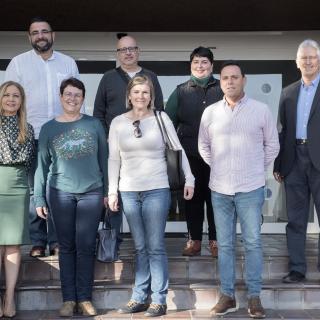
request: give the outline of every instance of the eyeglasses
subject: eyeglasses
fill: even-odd
[[[53,31],[44,29],[39,31],[34,31],[30,33],[31,38],[32,37],[35,37],[41,34],[46,35],[51,34],[49,33],[53,33],[51,32]]]
[[[140,120],[137,120],[132,123],[134,127],[134,136],[137,138],[141,138],[142,136],[142,132],[139,126],[140,124]]]
[[[300,55],[299,59],[305,62],[308,61],[314,61],[318,59],[318,56],[303,56],[301,57]]]
[[[132,47],[128,47],[118,48],[116,51],[123,54],[127,52],[127,50],[130,54],[131,53],[137,52],[138,48],[139,47],[136,46]]]
[[[80,99],[84,96],[80,93],[78,93],[74,94],[70,92],[65,92],[64,91],[63,96],[68,99],[71,98],[69,99],[73,98],[78,99]]]

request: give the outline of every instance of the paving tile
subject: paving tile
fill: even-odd
[[[115,310],[100,310],[99,313],[100,319],[115,319],[119,320],[123,319],[127,320],[128,319],[132,319],[132,315],[130,314],[120,314]]]
[[[219,293],[217,289],[213,289],[209,290],[196,290],[194,291],[195,299],[195,304],[194,302],[195,309],[211,309],[213,305],[215,305],[218,300],[219,296]]]
[[[184,261],[169,260],[169,275],[170,279],[187,279],[188,277],[187,269],[188,267],[188,262],[184,260]]]
[[[169,310],[178,310],[185,309],[194,308],[196,301],[196,297],[193,291],[188,290],[184,290],[184,289],[180,290],[176,289],[178,290],[169,290],[167,298],[167,305]]]
[[[277,304],[278,304],[277,309],[302,309],[303,307],[303,291],[301,290],[279,290],[277,294],[279,296],[276,298]]]
[[[280,279],[288,273],[288,260],[287,258],[283,258],[279,257],[277,258],[273,258],[271,262],[270,263],[269,270],[270,268],[270,278],[273,279]]]
[[[300,320],[308,319],[312,319],[311,315],[306,312],[307,311],[301,310],[278,310],[279,315],[285,319],[302,319]]]
[[[169,310],[164,318],[167,319],[191,319],[191,314],[189,310],[177,310],[179,311],[173,310]]]
[[[96,289],[93,293],[93,301],[97,306],[99,308],[117,309],[124,304],[128,302],[131,296],[131,290],[125,290],[127,289],[120,290],[115,289],[111,290],[102,290],[96,291]]]
[[[20,279],[23,280],[50,280],[51,278],[51,268],[50,264],[45,261],[37,259],[32,260],[34,261],[30,261],[26,263],[22,263],[22,269],[20,275]]]
[[[61,290],[48,290],[47,293],[47,307],[46,309],[52,310],[56,310],[60,308],[62,304],[63,300],[62,298],[62,294]]]
[[[35,291],[31,290],[29,291],[20,291],[18,295],[18,309],[21,310],[44,310],[48,309],[47,302],[47,293],[44,291]]]
[[[198,260],[195,258],[189,260],[189,279],[214,279],[217,277],[216,268],[217,270],[216,264],[214,260]]]
[[[60,280],[60,273],[59,262],[57,261],[53,261],[50,263],[51,269],[50,267],[51,273],[51,274],[50,278],[54,280]]]
[[[319,288],[316,290],[306,290],[304,293],[304,308],[307,309],[315,309],[320,308],[320,285],[319,283]],[[320,311],[319,309],[319,313],[320,315]]]
[[[312,319],[320,319],[320,309],[312,309],[310,310],[304,310],[306,311],[308,315],[310,315]],[[319,308],[319,306],[317,307]]]

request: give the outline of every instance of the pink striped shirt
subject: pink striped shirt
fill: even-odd
[[[275,122],[267,105],[244,96],[232,110],[225,99],[222,100],[206,108],[202,116],[199,133],[199,138],[198,145],[200,154],[206,163],[210,165],[211,169],[209,186],[211,190],[224,194],[233,195],[238,192],[249,192],[265,185],[265,172],[267,168],[273,161],[276,157],[279,151],[279,145],[278,134]]]

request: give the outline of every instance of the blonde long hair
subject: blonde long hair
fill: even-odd
[[[9,86],[14,86],[19,90],[21,97],[21,104],[19,110],[17,111],[18,121],[19,133],[18,138],[18,142],[21,144],[25,143],[28,133],[28,129],[26,117],[26,106],[25,104],[26,100],[25,93],[23,88],[19,83],[12,81],[8,81],[3,83],[0,87],[0,113],[1,117],[4,113],[4,112],[2,104],[2,100],[6,91]],[[0,120],[0,128],[2,127],[1,118]]]

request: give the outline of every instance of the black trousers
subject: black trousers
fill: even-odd
[[[320,221],[320,171],[314,167],[309,156],[307,145],[296,145],[296,160],[292,169],[288,175],[284,179],[286,194],[286,202],[288,218],[288,223],[286,227],[287,243],[289,255],[289,271],[297,271],[303,274],[306,274],[306,266],[305,251],[306,235],[310,206],[310,197],[312,194],[318,216],[318,220]]]
[[[204,218],[204,206],[206,203],[208,226],[209,240],[216,240],[216,232],[214,220],[213,210],[211,200],[211,191],[208,186],[209,182],[210,174],[210,167],[200,158],[187,156],[190,164],[191,170],[195,178],[195,191],[194,195],[192,199],[185,202],[186,219],[188,231],[191,239],[194,240],[202,240],[202,230]]]

